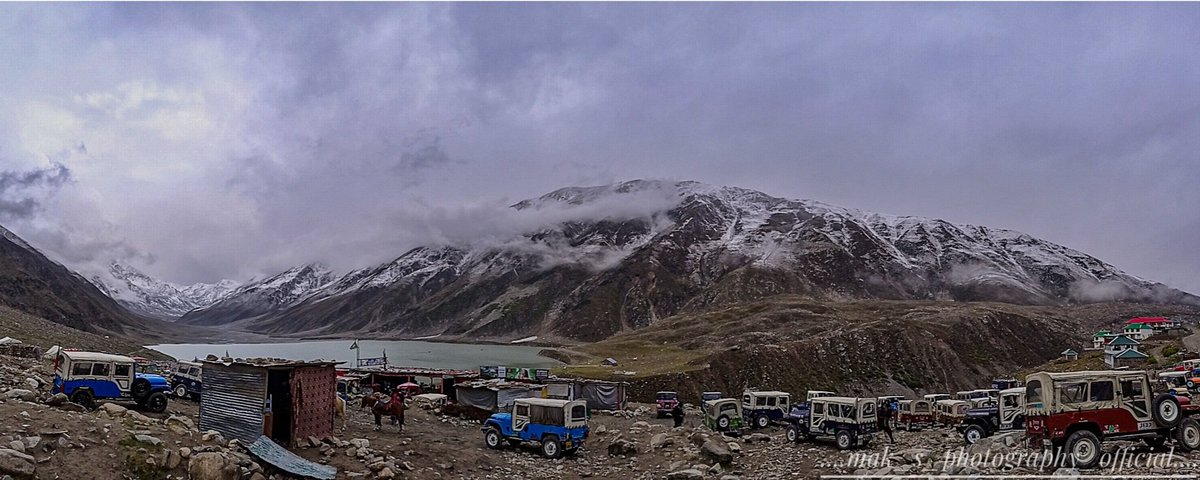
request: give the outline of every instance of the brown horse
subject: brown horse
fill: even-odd
[[[389,415],[392,419],[392,424],[398,424],[400,431],[403,431],[404,425],[404,415],[405,407],[403,395],[397,399],[384,402],[382,398],[377,398],[377,401],[371,407],[375,422],[375,431],[381,430],[381,420],[383,415]]]
[[[372,408],[380,399],[385,397],[381,393],[375,392],[370,394],[363,396],[361,400],[360,410],[365,409]]]

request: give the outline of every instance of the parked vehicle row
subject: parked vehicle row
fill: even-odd
[[[156,413],[165,411],[168,403],[167,394],[170,390],[170,384],[163,376],[138,372],[138,366],[132,358],[125,356],[91,352],[60,350],[55,359],[53,392],[66,394],[70,400],[89,409],[95,408],[100,400],[117,401],[132,401],[141,409]]]

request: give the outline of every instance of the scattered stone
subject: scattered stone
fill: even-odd
[[[229,458],[225,454],[214,452],[204,452],[193,455],[188,464],[188,475],[191,480],[238,480],[240,476],[237,461]]]
[[[732,461],[732,454],[725,442],[710,439],[701,445],[701,452],[709,458],[719,463],[726,464]]]
[[[369,448],[370,443],[368,439],[362,438],[356,438],[351,440],[350,439],[350,444],[360,449],[364,449]]]
[[[158,446],[162,444],[162,440],[156,437],[149,435],[139,434],[134,436],[135,440],[140,443],[151,444],[149,445]]]
[[[390,479],[395,477],[395,474],[390,468],[386,467],[376,473],[376,478],[383,479]]]
[[[704,475],[703,471],[699,470],[693,468],[693,469],[682,470],[668,473],[666,478],[669,480],[686,480],[703,479]]]
[[[192,453],[192,449],[187,447],[183,447],[179,449],[179,454],[182,459],[189,459]]]
[[[628,440],[617,438],[608,446],[607,451],[610,456],[629,455],[637,454],[638,450],[636,444]]]
[[[63,393],[57,393],[49,397],[45,402],[46,404],[53,407],[57,407],[61,406],[69,401],[69,398]]]
[[[99,409],[104,412],[111,416],[120,417],[125,415],[128,411],[128,409],[122,406],[118,405],[114,403],[103,403]]]
[[[10,449],[0,449],[0,473],[19,476],[20,477],[32,477],[34,473],[36,465],[34,457],[18,451]]]
[[[650,443],[650,447],[655,449],[659,448],[663,448],[674,444],[674,439],[664,432],[656,434],[651,438]]]
[[[754,433],[745,437],[745,443],[757,443],[761,442],[763,443],[772,441],[769,435],[761,433]]]
[[[21,453],[25,453],[25,446],[23,442],[19,440],[14,440],[10,442],[10,448],[17,451]]]
[[[11,399],[19,399],[23,401],[30,402],[34,401],[36,398],[36,394],[32,391],[24,389],[11,389],[6,392],[6,398]]]

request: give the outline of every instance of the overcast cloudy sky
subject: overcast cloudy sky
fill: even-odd
[[[533,197],[566,185],[595,185],[636,178],[692,179],[894,214],[920,215],[1021,230],[1095,255],[1134,274],[1200,293],[1200,4],[253,4],[3,4],[0,16],[0,222],[65,264],[84,269],[118,259],[179,283],[265,275],[310,260],[344,269],[390,259],[428,238],[403,219],[426,212],[456,212]]]

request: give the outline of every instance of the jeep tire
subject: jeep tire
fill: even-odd
[[[846,430],[838,430],[835,435],[836,443],[838,450],[848,450],[854,446],[854,440],[850,432]]]
[[[563,447],[558,437],[554,435],[544,435],[541,441],[541,451],[544,457],[551,459],[556,459],[563,456]]]
[[[80,405],[89,410],[92,410],[96,408],[95,400],[91,392],[87,390],[77,389],[70,397],[70,401]]]
[[[1190,417],[1183,420],[1176,429],[1175,436],[1180,450],[1187,452],[1200,449],[1200,421]]]
[[[728,416],[723,415],[718,418],[716,424],[718,428],[718,431],[725,431],[729,429],[731,421]]]
[[[793,425],[789,426],[786,432],[786,438],[789,443],[799,443],[801,435],[800,435],[798,426]]]
[[[968,445],[972,445],[984,438],[988,436],[986,431],[980,426],[976,424],[973,424],[966,427],[963,431],[963,436],[965,441]]]
[[[769,427],[770,423],[770,418],[766,415],[760,415],[755,417],[754,421],[756,427],[761,429]]]
[[[130,390],[132,397],[140,404],[144,403],[144,401],[151,393],[151,386],[149,381],[144,378],[139,378],[134,380]]]
[[[187,397],[188,393],[185,385],[181,383],[181,384],[176,385],[173,391],[176,396],[182,399]]]
[[[168,402],[167,396],[162,392],[156,392],[152,394],[144,401],[142,406],[148,411],[152,413],[160,413],[166,410]]]
[[[1081,469],[1089,469],[1094,467],[1099,463],[1101,456],[1101,445],[1097,436],[1090,431],[1084,430],[1077,430],[1068,437],[1065,446],[1066,453],[1069,457],[1074,462],[1073,467]]]
[[[489,428],[485,433],[484,439],[485,441],[485,445],[490,449],[497,449],[501,448],[501,436],[499,432],[494,428]]]
[[[1158,426],[1162,428],[1173,428],[1179,425],[1182,419],[1182,411],[1178,401],[1172,394],[1164,393],[1157,396],[1154,400],[1152,410],[1153,419]]]

